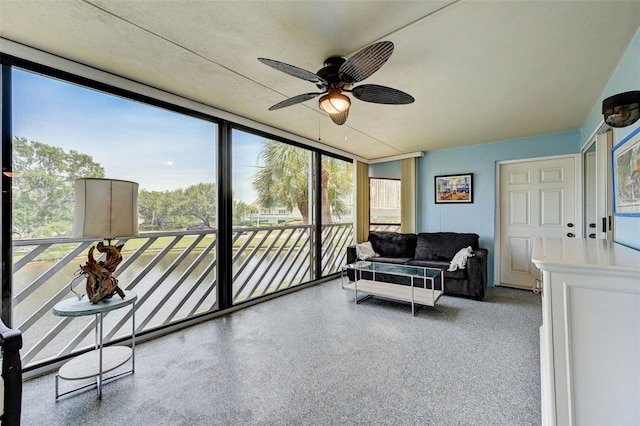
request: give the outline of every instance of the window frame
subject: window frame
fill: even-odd
[[[401,206],[401,179],[397,178],[375,177],[369,177],[369,231],[375,231],[379,226],[386,227],[391,227],[399,229],[401,228],[401,221],[402,217],[400,213],[398,216],[398,223],[394,223],[384,222],[385,223],[371,222],[373,208],[372,204],[372,180],[387,181],[391,181],[398,182],[399,187],[398,192],[398,209],[400,212]]]
[[[322,161],[322,157],[326,156],[353,163],[353,159],[318,147],[309,145],[219,116],[194,109],[179,104],[180,100],[197,103],[196,101],[166,92],[134,81],[133,86],[140,85],[140,91],[144,90],[143,86],[161,93],[158,98],[81,75],[96,71],[119,79],[128,80],[122,77],[89,67],[85,67],[91,72],[71,72],[9,54],[0,53],[0,63],[2,103],[2,156],[3,176],[2,185],[3,189],[1,250],[3,261],[6,265],[2,279],[2,307],[0,311],[2,318],[8,325],[12,325],[13,273],[11,220],[12,214],[11,194],[12,146],[12,90],[11,75],[12,69],[16,68],[100,92],[161,109],[210,122],[217,125],[217,210],[219,237],[218,235],[219,274],[218,292],[219,310],[225,310],[235,306],[231,301],[231,277],[223,271],[231,271],[232,252],[232,213],[231,160],[232,130],[239,130],[309,150],[315,155],[316,182],[319,187]],[[318,196],[314,203],[314,212],[317,235],[322,235],[321,210],[321,200]],[[318,237],[314,248],[318,265],[312,281],[323,279],[320,268],[322,241]],[[176,102],[171,102],[160,99],[163,94],[176,96]],[[49,58],[42,62],[56,62]],[[259,127],[261,123],[254,123]]]

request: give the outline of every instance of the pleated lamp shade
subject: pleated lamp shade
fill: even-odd
[[[130,181],[93,178],[84,178],[75,180],[75,203],[74,220],[72,232],[72,237],[89,237],[109,239],[134,236],[138,236],[138,184]]]

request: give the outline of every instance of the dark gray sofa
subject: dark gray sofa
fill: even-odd
[[[483,300],[487,283],[487,257],[488,251],[479,247],[479,235],[472,233],[459,233],[447,232],[408,234],[392,232],[371,231],[368,239],[374,250],[379,256],[366,259],[375,262],[411,265],[443,269],[446,295],[462,296],[478,300]],[[452,259],[459,250],[468,246],[472,247],[474,256],[468,258],[466,269],[461,269],[451,272],[447,270]],[[401,284],[410,285],[409,278],[390,275],[376,274],[376,280]],[[347,263],[357,262],[356,246],[349,246],[347,250]],[[354,280],[354,270],[348,270],[349,280]],[[437,279],[435,283],[435,289],[441,289],[441,283]],[[372,278],[363,272],[362,278],[369,279]],[[429,282],[424,284],[427,288],[431,288]]]

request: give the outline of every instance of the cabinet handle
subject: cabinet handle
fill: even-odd
[[[572,233],[570,232],[566,234],[568,236],[566,237],[572,238],[576,236]]]
[[[596,223],[590,223],[589,226],[589,228],[596,228]]]
[[[595,233],[591,233],[590,235],[589,233],[589,238],[595,239],[596,238],[596,234]]]
[[[570,228],[571,228],[575,225],[573,223],[569,223],[566,225]]]

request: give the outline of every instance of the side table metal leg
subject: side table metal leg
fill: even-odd
[[[101,400],[102,394],[103,365],[103,314],[98,312],[99,320],[99,374],[97,378],[97,385],[98,399]]]
[[[131,372],[133,375],[135,368],[135,313],[136,303],[134,302],[132,306],[132,365]]]

